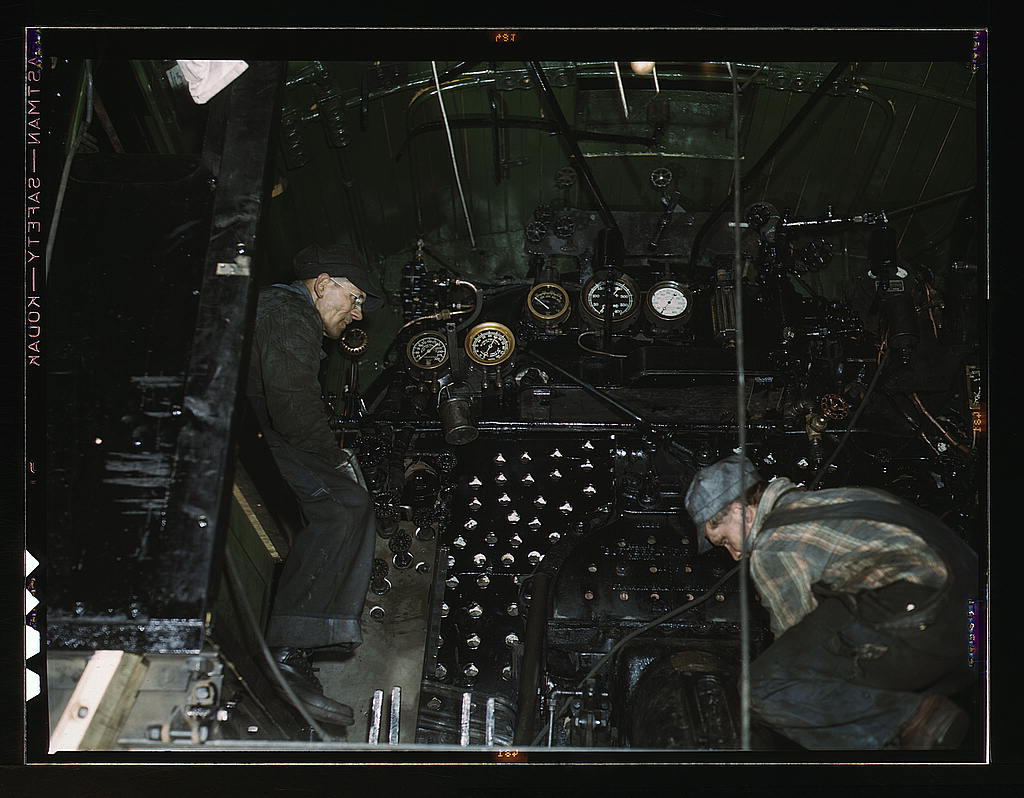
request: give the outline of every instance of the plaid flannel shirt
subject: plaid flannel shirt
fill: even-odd
[[[921,538],[905,527],[858,519],[835,519],[794,524],[761,531],[765,520],[773,509],[819,506],[867,498],[879,498],[877,492],[856,488],[842,488],[810,492],[797,489],[790,480],[780,477],[770,483],[759,504],[748,534],[750,554],[750,573],[763,603],[769,611],[772,631],[777,637],[794,625],[818,605],[810,587],[819,580],[835,590],[852,592],[880,587],[901,580],[941,588],[946,578],[946,568],[940,556],[931,550]],[[899,502],[894,496],[887,501]]]

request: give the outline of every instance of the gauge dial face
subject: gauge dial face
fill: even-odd
[[[689,305],[689,300],[681,288],[672,284],[665,284],[654,288],[651,292],[649,300],[651,308],[658,316],[668,319],[678,318],[687,312]]]
[[[550,321],[559,319],[567,314],[569,310],[569,295],[563,287],[555,283],[540,283],[532,288],[527,299],[527,306],[531,315],[539,320]]]
[[[448,350],[447,343],[443,335],[434,331],[424,331],[411,338],[407,347],[407,357],[412,364],[422,369],[435,369],[443,365],[448,359]]]
[[[644,305],[644,314],[656,327],[665,328],[673,328],[685,324],[689,319],[693,305],[692,295],[686,285],[671,279],[666,279],[653,285],[647,294]]]
[[[481,365],[490,366],[498,365],[508,360],[515,347],[515,336],[506,325],[495,322],[486,322],[477,325],[471,329],[466,338],[465,347],[468,356],[475,362]]]
[[[606,279],[597,281],[586,290],[584,300],[584,305],[588,312],[600,319],[604,318],[606,303],[610,299],[612,306],[612,321],[618,321],[627,318],[636,310],[636,294],[632,286],[622,280],[610,280]]]

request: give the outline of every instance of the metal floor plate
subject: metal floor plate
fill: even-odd
[[[429,627],[429,600],[435,565],[436,539],[421,541],[413,535],[416,526],[404,521],[398,529],[410,535],[412,560],[408,568],[395,568],[394,554],[389,547],[389,540],[378,537],[375,557],[389,564],[387,577],[390,587],[382,596],[369,591],[362,618],[363,642],[353,655],[343,659],[318,661],[317,666],[325,694],[352,707],[356,720],[354,725],[346,729],[345,740],[351,742],[388,744],[392,742],[410,744],[415,741],[417,713],[426,641]],[[399,707],[393,705],[393,698],[400,698],[398,729],[394,728],[393,715]]]

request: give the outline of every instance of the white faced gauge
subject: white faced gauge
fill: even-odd
[[[560,323],[566,319],[570,311],[570,300],[567,291],[558,283],[545,282],[535,285],[530,291],[527,298],[527,309],[532,319],[544,325],[552,325]]]
[[[657,326],[665,327],[683,324],[688,320],[692,309],[692,295],[684,285],[674,280],[665,280],[655,284],[648,293],[644,307],[645,316]]]
[[[432,370],[442,367],[448,360],[449,354],[446,338],[442,333],[432,330],[427,330],[416,334],[409,341],[406,348],[406,355],[408,362],[418,369]]]
[[[481,366],[497,366],[507,361],[511,356],[515,347],[515,337],[512,331],[506,325],[496,322],[486,322],[475,325],[468,333],[465,340],[465,350],[470,359]]]
[[[584,284],[581,294],[581,305],[584,318],[593,326],[600,326],[604,324],[607,304],[611,302],[611,322],[614,327],[623,327],[633,319],[639,309],[638,293],[635,283],[624,274],[613,278],[606,272],[599,272],[592,277]]]

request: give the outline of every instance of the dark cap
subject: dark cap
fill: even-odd
[[[293,261],[294,272],[297,279],[312,279],[325,272],[332,277],[347,279],[368,296],[361,309],[366,312],[377,310],[383,306],[384,293],[379,281],[369,270],[360,254],[354,248],[344,245],[321,246],[313,243],[296,254]]]
[[[685,505],[697,528],[699,539],[698,551],[702,552],[708,550],[711,545],[703,534],[703,525],[718,512],[743,496],[747,489],[762,481],[757,469],[746,457],[734,453],[697,472],[690,484],[685,497]]]

